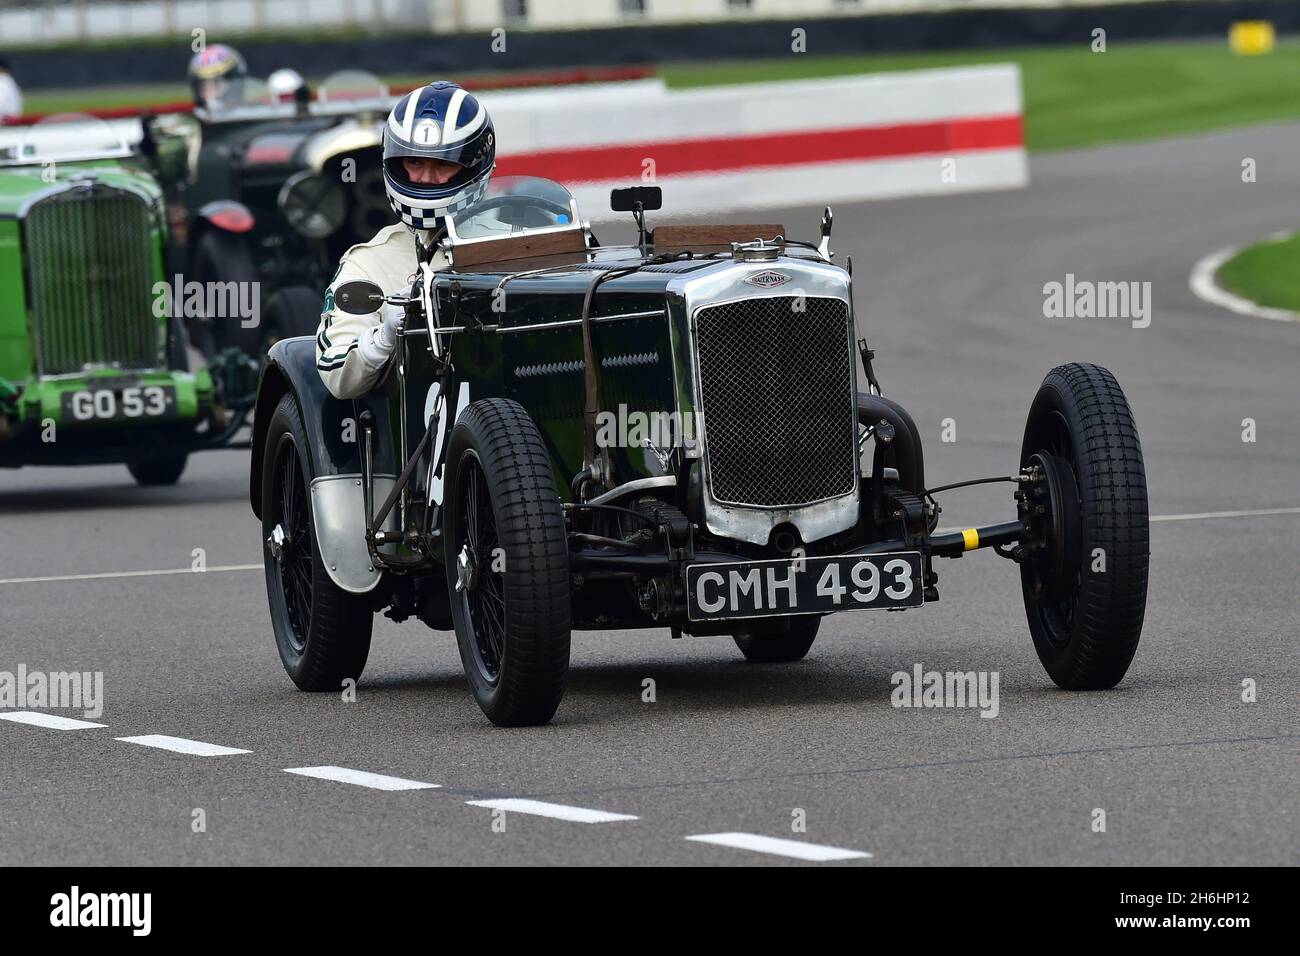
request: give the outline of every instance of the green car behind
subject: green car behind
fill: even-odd
[[[166,258],[167,227],[161,189],[129,144],[129,130],[84,117],[76,122],[0,130],[0,467],[123,462],[141,485],[172,484],[179,479],[191,451],[225,443],[243,419],[229,419],[217,401],[208,370],[191,371],[182,323],[174,318]]]

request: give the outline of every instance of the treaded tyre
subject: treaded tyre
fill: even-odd
[[[188,462],[188,453],[170,456],[127,462],[127,469],[140,486],[165,486],[177,484]]]
[[[1052,480],[1050,509],[1055,530],[1048,536],[1047,546],[1028,555],[1021,565],[1022,586],[1029,626],[1037,654],[1053,682],[1068,690],[1110,689],[1122,679],[1134,657],[1144,620],[1149,564],[1148,500],[1142,449],[1129,405],[1113,374],[1100,366],[1076,363],[1056,367],[1046,375],[1029,411],[1021,456],[1021,468],[1043,462]]]
[[[802,660],[810,649],[818,634],[821,618],[817,615],[788,617],[756,624],[750,629],[735,632],[733,639],[747,661],[758,663],[787,663]]]
[[[310,476],[305,455],[306,433],[293,395],[283,395],[269,422],[264,449],[262,484],[262,525],[265,573],[270,611],[277,648],[288,675],[304,691],[337,691],[346,678],[359,679],[366,663],[371,640],[373,616],[368,597],[346,592],[333,583],[316,547],[310,497]]]
[[[540,725],[550,720],[563,697],[570,655],[571,600],[567,539],[562,510],[548,455],[536,425],[517,402],[493,397],[471,404],[459,418],[449,440],[446,469],[448,477],[444,502],[444,537],[451,612],[464,669],[474,697],[487,717],[498,726]]]

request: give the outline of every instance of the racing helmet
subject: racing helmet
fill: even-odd
[[[204,108],[210,112],[216,112],[241,102],[244,94],[243,86],[248,73],[244,58],[235,50],[226,44],[212,44],[197,52],[190,61],[188,75],[195,105]]]
[[[295,70],[291,68],[281,68],[270,74],[267,79],[267,88],[272,100],[276,102],[291,102],[295,101],[297,94],[305,85],[303,77]]]
[[[418,89],[399,99],[389,116],[383,135],[383,175],[386,192],[393,210],[412,229],[437,229],[445,217],[457,214],[482,200],[495,164],[495,134],[492,122],[484,106],[471,94],[453,82],[439,81]],[[462,168],[444,184],[413,183],[402,161],[412,158],[425,158],[457,163]]]

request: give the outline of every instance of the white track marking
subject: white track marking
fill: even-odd
[[[58,730],[75,730],[105,727],[107,725],[40,712],[20,711],[11,713],[0,713],[0,719],[18,723]]]
[[[250,751],[165,735],[149,735],[115,738],[117,740],[189,755],[204,756],[218,756],[250,753]]]
[[[44,576],[21,578],[10,578],[0,579],[0,585],[6,585],[26,583],[51,582],[138,577],[192,574],[208,574],[212,573],[263,570],[263,564],[213,566],[201,571],[192,568],[111,572]]]
[[[1239,252],[1242,247],[1236,246],[1219,250],[1204,257],[1195,264],[1189,277],[1189,287],[1196,296],[1204,301],[1239,314],[1279,321],[1300,321],[1300,313],[1278,308],[1265,307],[1228,291],[1218,284],[1215,275],[1221,266]],[[1292,236],[1290,232],[1279,232],[1268,236],[1268,240],[1282,240]]]
[[[319,766],[315,767],[286,768],[283,772],[314,778],[351,784],[383,791],[403,791],[440,788],[440,785],[335,766]]]
[[[211,566],[204,571],[196,571],[191,568],[59,575],[19,578],[0,578],[0,585],[139,577],[250,571],[259,571],[265,569],[263,564]],[[1274,509],[1211,512],[1150,516],[1150,522],[1211,519],[1220,518],[1269,516],[1300,514],[1300,508],[1278,508]],[[946,532],[960,529],[939,529]]]
[[[1273,509],[1195,513],[1152,516],[1148,519],[1152,522],[1198,520],[1209,519],[1266,516],[1300,514],[1300,508],[1281,508]]]
[[[730,832],[687,836],[687,840],[817,862],[822,862],[851,859],[871,858],[872,854],[865,852],[747,833]]]
[[[466,805],[547,817],[573,822],[588,823],[612,822],[639,819],[634,816],[518,798],[492,799],[490,800],[468,801]]]

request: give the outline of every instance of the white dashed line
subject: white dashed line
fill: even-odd
[[[319,766],[315,767],[287,768],[283,772],[319,779],[346,783],[383,791],[403,791],[440,788],[440,785],[335,766]]]
[[[872,854],[864,852],[754,834],[732,832],[687,836],[687,840],[776,855],[808,861],[821,862],[852,859],[871,858]]]
[[[174,575],[205,574],[228,572],[263,570],[263,564],[250,564],[246,565],[210,566],[201,571],[191,568],[110,572],[43,576],[20,578],[8,578],[0,579],[0,585],[11,585],[15,584],[70,581]]]
[[[204,756],[218,756],[250,753],[250,751],[165,735],[149,735],[115,738],[117,740],[189,755]]]
[[[1279,508],[1270,509],[1239,511],[1227,511],[1151,516],[1149,520],[1153,522],[1199,520],[1206,519],[1248,517],[1300,514],[1300,508]]]
[[[480,801],[468,801],[466,805],[546,817],[572,822],[589,823],[597,823],[634,820],[639,819],[634,816],[518,798],[506,798]]]
[[[0,714],[0,719],[18,723],[58,730],[75,730],[105,727],[107,725],[40,712],[21,711]]]

